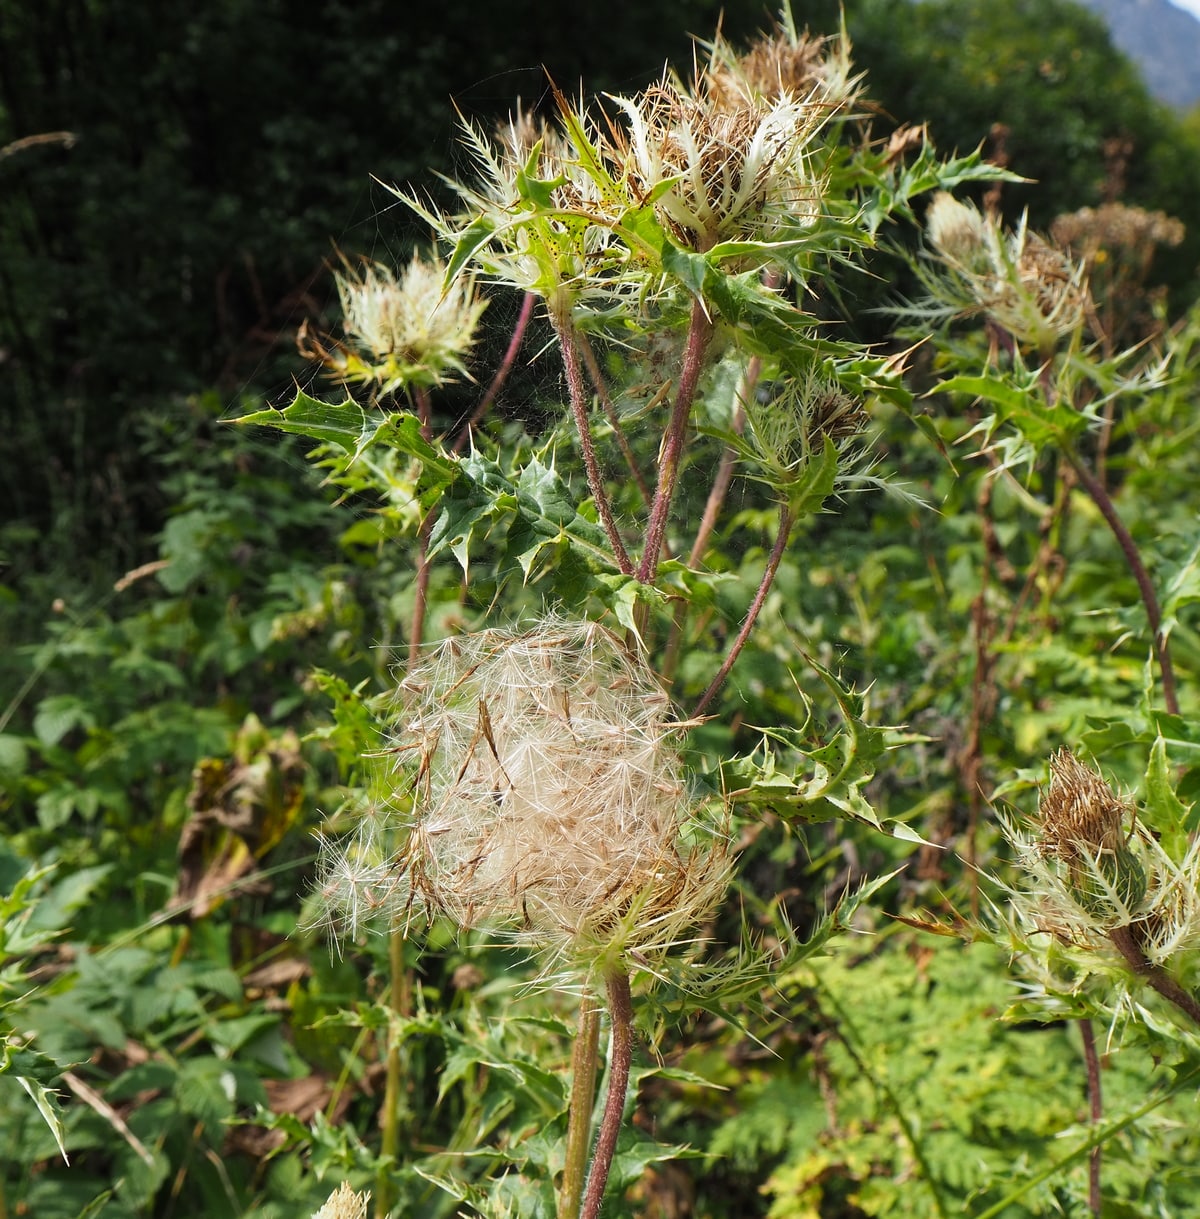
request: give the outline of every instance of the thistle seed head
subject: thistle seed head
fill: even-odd
[[[680,731],[665,693],[648,665],[611,632],[593,623],[550,619],[526,631],[489,630],[445,641],[399,683],[394,720],[394,786],[403,842],[384,860],[378,850],[364,850],[360,877],[349,862],[327,870],[330,888],[342,887],[360,910],[372,899],[394,917],[415,911],[448,917],[461,928],[489,927],[548,953],[553,958],[592,969],[627,953],[641,965],[689,937],[725,893],[729,864],[724,828],[703,825],[687,787],[675,745]]]

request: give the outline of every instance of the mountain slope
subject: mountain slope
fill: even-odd
[[[1110,29],[1113,43],[1140,66],[1151,93],[1160,100],[1177,108],[1188,108],[1200,102],[1200,20],[1166,0],[1078,0],[1082,5],[1104,18]]]

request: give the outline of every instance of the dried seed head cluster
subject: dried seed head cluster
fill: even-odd
[[[1062,246],[1071,248],[1090,262],[1094,260],[1099,251],[1126,251],[1138,259],[1151,254],[1156,246],[1174,247],[1181,243],[1185,235],[1185,226],[1178,220],[1161,211],[1151,211],[1118,203],[1106,203],[1097,208],[1086,207],[1058,216],[1051,225],[1051,236]]]
[[[399,278],[383,263],[365,262],[357,266],[346,261],[335,278],[343,315],[344,342],[335,342],[329,347],[309,337],[303,354],[322,361],[347,383],[371,383],[381,395],[411,385],[435,386],[468,374],[465,362],[476,341],[476,329],[487,302],[479,298],[470,278],[459,278],[445,285],[445,265],[416,255]]]
[[[808,31],[798,32],[788,25],[778,25],[772,33],[757,40],[744,54],[738,55],[722,37],[709,44],[710,61],[700,81],[705,94],[718,107],[733,108],[750,100],[774,100],[786,96],[809,99],[812,104],[821,104],[831,113],[841,110],[854,99],[858,80],[852,75],[848,39],[809,35]]]
[[[1010,826],[1006,827],[1026,876],[1026,889],[1011,894],[1016,911],[1030,928],[1051,933],[1060,943],[1102,955],[1114,955],[1110,935],[1116,928],[1130,928],[1146,958],[1154,965],[1178,964],[1179,953],[1200,947],[1200,848],[1193,847],[1181,861],[1172,860],[1155,837],[1136,823],[1132,802],[1118,795],[1101,775],[1064,749],[1050,759],[1050,783],[1041,798],[1033,838]]]
[[[928,285],[953,313],[984,313],[1019,342],[1042,352],[1050,351],[1060,338],[1081,328],[1089,306],[1084,270],[1061,249],[1026,229],[1024,218],[1016,230],[1005,234],[996,218],[980,214],[976,208],[940,191],[932,201],[925,221],[928,241],[949,275]]]
[[[642,965],[691,935],[723,894],[729,874],[723,833],[708,833],[697,823],[674,746],[679,732],[666,696],[648,666],[609,631],[592,623],[551,620],[526,631],[489,630],[444,642],[402,681],[397,696],[395,753],[398,785],[413,791],[402,847],[388,860],[376,856],[361,867],[358,901],[385,905],[395,916],[403,908],[448,916],[462,928],[490,926],[563,959],[590,965],[629,952]],[[327,874],[329,893],[346,904],[348,885],[336,869]]]
[[[415,195],[400,196],[487,276],[542,296],[561,309],[565,303],[605,305],[656,289],[663,274],[660,240],[646,234],[637,220],[649,208],[681,246],[703,251],[722,241],[762,242],[801,235],[819,215],[825,172],[815,168],[811,149],[820,130],[854,93],[844,41],[811,40],[782,30],[740,59],[722,41],[712,44],[712,63],[689,85],[670,77],[634,97],[615,97],[598,123],[586,109],[559,98],[559,114],[552,125],[518,112],[494,139],[468,123],[462,136],[479,170],[478,183],[453,183],[467,210],[458,216],[446,216]]]

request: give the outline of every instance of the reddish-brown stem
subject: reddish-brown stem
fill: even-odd
[[[575,419],[590,490],[619,569],[624,574],[633,575],[633,566],[620,536],[604,486],[595,452],[588,416],[588,400],[580,363],[574,326],[570,318],[569,303],[551,308],[551,317],[562,351],[572,412]]]
[[[422,642],[427,607],[430,566],[428,559],[428,542],[434,517],[432,512],[426,514],[419,527],[416,564],[415,598],[410,637],[408,662],[410,669],[416,664]],[[415,391],[415,396],[422,437],[427,441],[432,440],[432,409],[427,390],[420,386]]]
[[[652,583],[656,575],[669,512],[677,481],[688,421],[713,328],[713,324],[700,299],[693,301],[691,317],[676,396],[660,456],[658,480],[647,529],[645,546],[636,578],[643,583]]]
[[[509,343],[503,358],[482,398],[457,436],[452,447],[452,452],[458,453],[467,442],[474,427],[487,412],[509,375],[522,342],[534,307],[535,297],[530,293],[526,293]]]
[[[1128,925],[1109,930],[1109,938],[1135,974],[1143,979],[1160,995],[1200,1026],[1200,1003],[1195,996],[1183,988],[1166,970],[1148,960],[1133,928]]]
[[[581,356],[604,413],[613,431],[614,438],[646,505],[650,505],[651,493],[644,477],[636,462],[631,446],[622,428],[601,370],[590,342],[586,334],[579,332],[578,337]]]
[[[1138,586],[1152,635],[1152,644],[1161,676],[1164,705],[1170,714],[1179,715],[1175,676],[1168,642],[1161,629],[1161,610],[1151,581],[1135,542],[1124,523],[1106,489],[1078,457],[1069,446],[1063,445],[1063,451],[1085,489],[1096,504],[1117,541]]]
[[[628,975],[622,972],[611,974],[607,981],[608,1004],[612,1030],[612,1037],[605,1108],[579,1219],[596,1219],[599,1214],[623,1118],[632,1060],[632,1002]]]
[[[1078,1021],[1082,1038],[1087,1074],[1090,1119],[1093,1126],[1097,1126],[1103,1117],[1100,1065],[1091,1020],[1085,1017]],[[1098,1144],[1092,1150],[1089,1162],[1089,1208],[1095,1216],[1100,1217],[1102,1205],[1101,1183],[1102,1145]]]
[[[780,506],[780,516],[778,533],[759,587],[733,644],[716,675],[692,712],[693,718],[700,715],[720,688],[753,630],[756,620],[772,584],[788,542],[794,518],[791,509],[786,503]]]

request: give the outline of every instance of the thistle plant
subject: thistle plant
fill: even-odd
[[[287,408],[250,418],[317,438],[334,482],[380,499],[380,513],[417,529],[417,572],[453,559],[462,580],[442,586],[457,624],[439,644],[422,646],[430,582],[419,583],[407,664],[397,669],[394,693],[362,709],[377,724],[354,834],[326,850],[320,892],[350,939],[376,919],[398,946],[447,924],[528,952],[537,982],[578,998],[564,1150],[552,1163],[559,1219],[598,1214],[624,1115],[633,1059],[635,995],[644,1027],[662,1027],[659,992],[734,1019],[733,1009],[762,985],[761,969],[748,988],[709,937],[731,877],[735,819],[768,809],[785,824],[850,817],[884,829],[863,791],[891,737],[866,721],[865,699],[815,663],[810,667],[844,725],[824,741],[812,724],[764,725],[750,753],[697,757],[692,733],[725,698],[739,704],[738,668],[799,524],[833,508],[846,492],[893,485],[871,470],[870,412],[879,402],[908,405],[899,365],[826,328],[807,306],[868,249],[888,217],[910,215],[914,195],[994,173],[972,156],[943,165],[928,145],[879,150],[853,126],[858,88],[846,39],[801,35],[787,17],[744,56],[715,38],[691,80],[668,74],[635,95],[570,102],[555,89],[552,117],[518,112],[494,134],[465,119],[461,135],[476,173],[452,184],[457,210],[443,211],[413,188],[395,192],[432,231],[445,259],[440,295],[421,283],[426,353],[393,338],[392,317],[377,301],[391,276],[363,270],[342,284],[346,339],[311,350],[346,381],[370,374],[398,409],[376,419],[352,401],[335,406],[301,395]],[[489,434],[490,389],[450,449],[431,389],[462,370],[469,347],[449,349],[455,331],[433,321],[444,306],[477,323],[476,287],[517,289],[526,300],[505,361],[509,367],[534,301],[553,331],[566,397],[561,426],[499,445]],[[716,590],[729,579],[705,564],[714,530],[746,528],[725,501],[740,475],[756,520],[777,521],[765,561],[732,621],[713,621]],[[607,1098],[593,1149],[591,1123],[603,1010],[612,1029]],[[382,1216],[392,1187],[381,1169],[374,1194]],[[787,931],[782,954],[817,951]]]

